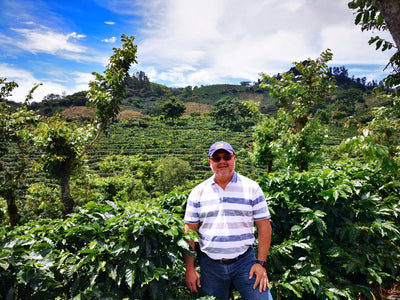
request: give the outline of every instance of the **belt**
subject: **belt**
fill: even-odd
[[[240,255],[235,258],[229,259],[218,259],[216,260],[214,259],[212,260],[217,261],[223,264],[227,264],[225,265],[231,264],[237,261],[245,256],[246,254],[250,249],[250,247],[246,252]]]

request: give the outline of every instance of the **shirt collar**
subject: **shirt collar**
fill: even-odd
[[[232,178],[230,182],[235,183],[237,183],[238,177],[236,172],[235,170]],[[210,178],[211,180],[211,184],[216,184],[215,181],[215,174]]]

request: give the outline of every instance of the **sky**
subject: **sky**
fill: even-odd
[[[329,66],[345,66],[349,72],[349,76],[366,77],[367,81],[380,80],[386,76],[384,69],[393,51],[383,52],[368,44],[369,37],[377,35],[393,40],[388,32],[362,32],[360,27],[354,24],[355,14],[347,5],[347,0],[156,0],[0,0],[0,77],[17,82],[19,86],[8,99],[22,103],[34,84],[43,83],[34,93],[33,101],[39,102],[48,94],[68,95],[88,89],[88,83],[94,78],[92,72],[103,73],[114,48],[121,46],[121,35],[135,36],[135,43],[138,47],[137,57],[138,63],[131,67],[130,73],[144,71],[151,81],[171,87],[184,87],[228,83],[237,84],[243,81],[257,81],[262,73],[273,75],[284,72],[293,67],[292,63],[302,61],[308,58],[315,59],[326,49],[330,48],[334,56]]]

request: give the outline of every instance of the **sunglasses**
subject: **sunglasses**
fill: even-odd
[[[213,157],[215,156],[210,157],[210,158],[212,161],[217,163],[221,161],[222,158],[225,161],[230,161],[232,159],[233,155],[225,155],[223,156],[217,156]]]

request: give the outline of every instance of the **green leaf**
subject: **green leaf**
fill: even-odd
[[[8,262],[4,260],[0,260],[0,267],[4,269],[2,270],[7,270],[9,266],[9,263]]]
[[[368,273],[372,276],[370,277],[373,277],[377,283],[381,285],[382,283],[382,279],[378,274],[373,268],[367,268]]]
[[[338,200],[339,195],[339,191],[335,189],[333,192],[333,194],[332,194],[336,202],[337,198]]]
[[[133,266],[129,265],[130,266],[127,266],[125,273],[125,280],[130,289],[132,289],[133,286],[135,281],[135,268]]]

